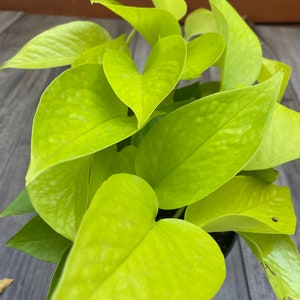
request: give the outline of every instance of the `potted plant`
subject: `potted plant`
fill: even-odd
[[[129,7],[112,0],[93,0],[111,10],[133,26],[130,36],[123,35],[113,39],[104,28],[90,21],[77,21],[58,26],[40,34],[27,43],[15,56],[4,64],[1,68],[46,68],[68,65],[72,66],[54,80],[43,93],[33,122],[31,160],[26,179],[26,189],[2,212],[1,217],[32,212],[37,214],[6,244],[38,258],[59,264],[47,296],[51,299],[211,299],[222,285],[225,275],[224,255],[213,237],[213,233],[236,232],[244,239],[262,265],[278,299],[299,299],[300,261],[298,251],[290,237],[294,233],[296,220],[288,187],[282,187],[275,184],[278,172],[273,167],[300,157],[300,149],[296,141],[300,127],[300,114],[279,104],[290,76],[290,66],[263,57],[259,39],[226,0],[210,0],[211,10],[199,9],[186,16],[182,32],[179,21],[186,14],[186,4],[183,0],[171,1],[155,0],[153,8]],[[139,71],[130,54],[130,42],[134,34],[141,34],[152,47],[143,70]],[[220,81],[201,83],[201,76],[204,71],[216,65],[220,71]]]

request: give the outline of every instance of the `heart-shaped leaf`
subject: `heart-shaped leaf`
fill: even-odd
[[[187,17],[184,24],[185,38],[187,40],[188,40],[195,36],[200,35],[211,32],[218,32],[218,30],[214,15],[213,15],[212,11],[205,9],[200,8],[195,10],[187,16]]]
[[[274,291],[279,299],[300,299],[300,294],[299,286],[300,280],[300,257],[297,248],[289,236],[285,235],[259,234],[247,233],[239,233],[245,240],[263,267],[269,281]]]
[[[185,0],[152,0],[152,1],[157,8],[164,9],[168,11],[178,20],[182,18],[186,13],[187,9],[187,6]]]
[[[129,6],[125,6],[114,0],[91,0],[92,3],[97,3],[101,4],[115,13],[121,17],[133,26],[148,42],[152,46],[161,38],[172,35],[181,35],[181,29],[179,24],[176,18],[170,13],[166,9],[150,8],[135,7]]]
[[[6,246],[22,251],[38,259],[53,263],[58,263],[62,255],[69,246],[70,248],[71,242],[60,235],[56,232],[38,216],[36,216],[32,219],[16,234],[6,243]]]
[[[26,44],[23,47],[15,56],[4,64],[0,68],[15,68],[30,69],[47,68],[68,65],[72,64],[80,53],[90,48],[108,41],[112,38],[107,31],[98,24],[88,21],[73,21],[47,30],[35,37]]]
[[[203,72],[214,64],[221,56],[225,48],[225,43],[223,37],[216,33],[208,33],[194,39],[187,44],[187,57],[182,78],[183,80],[187,80],[194,79],[200,77]]]
[[[104,57],[103,64],[105,74],[114,91],[123,102],[133,110],[138,120],[139,127],[142,127],[149,118],[155,109],[165,98],[172,90],[178,82],[182,73],[186,56],[186,45],[183,39],[179,36],[171,36],[159,40],[152,49],[145,66],[143,74],[139,73],[135,64],[129,56],[118,50],[113,50],[106,53]]]
[[[286,64],[282,62],[277,61],[264,58],[263,57],[262,63],[262,67],[260,73],[258,77],[258,81],[261,82],[268,79],[278,72],[282,70],[284,74],[284,77],[282,83],[280,92],[278,96],[278,101],[280,101],[285,92],[291,73],[291,67]]]
[[[293,234],[295,230],[296,220],[292,202],[288,187],[280,187],[275,185],[260,181],[252,177],[242,176],[236,176],[217,190],[205,198],[189,206],[186,211],[185,215],[185,219],[190,222],[199,226],[209,232],[238,231],[260,233]]]
[[[240,86],[248,86],[253,84],[256,80],[260,72],[262,60],[262,52],[259,40],[242,18],[226,0],[209,0],[217,24],[219,33],[223,36],[226,42],[226,51],[225,51],[221,61],[221,86],[223,90],[233,89]]]
[[[257,152],[245,168],[245,170],[253,170],[271,168],[282,164],[292,160],[300,158],[300,137],[299,133],[300,129],[300,113],[277,103],[273,116],[270,128],[269,128],[263,141]],[[282,128],[284,128],[284,135],[282,132]]]
[[[136,117],[127,117],[127,107],[117,98],[106,79],[102,66],[94,64],[95,65],[82,65],[68,70],[63,73],[49,85],[43,94],[35,116],[33,126],[31,156],[30,166],[26,178],[27,184],[31,181],[43,171],[59,163],[94,153],[126,138],[137,131]]]
[[[256,151],[264,136],[271,119],[274,105],[278,94],[283,74],[278,74],[270,80],[255,86],[225,92],[217,93],[193,102],[171,113],[157,123],[151,128],[138,148],[136,163],[137,174],[147,180],[155,190],[158,196],[160,208],[168,209],[182,207],[200,200],[215,190],[231,178],[244,167]]]
[[[83,222],[64,269],[61,280],[53,296],[53,300],[68,299],[113,299],[121,295],[123,299],[170,299],[198,299],[200,294],[204,299],[211,299],[220,287],[225,277],[224,257],[214,240],[205,232],[196,226],[182,220],[166,219],[155,223],[155,218],[157,211],[157,200],[154,192],[148,184],[140,178],[130,174],[118,174],[111,177],[101,186],[95,196]]]

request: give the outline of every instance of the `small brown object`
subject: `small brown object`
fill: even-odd
[[[4,279],[0,279],[0,295],[14,280],[15,279],[8,278],[2,278]]]
[[[272,221],[274,222],[278,222],[278,218],[274,217],[272,217]]]

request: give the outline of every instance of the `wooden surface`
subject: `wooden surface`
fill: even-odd
[[[27,168],[29,159],[31,123],[40,95],[45,87],[62,69],[58,68],[50,70],[31,71],[17,70],[4,70],[0,72],[0,212],[4,209],[7,205],[24,187],[24,178]],[[38,261],[24,254],[2,246],[22,225],[29,217],[0,218],[0,279],[6,277],[14,278],[15,282],[0,296],[0,300],[45,300],[48,285],[51,279],[55,266],[50,264]],[[242,241],[238,240],[226,260],[227,264],[227,278],[224,285],[215,299],[220,300],[267,300],[276,299],[264,275],[260,266]],[[263,43],[265,57],[281,60],[291,65],[293,69],[293,74],[284,101],[286,105],[300,111],[300,27],[271,26],[256,26],[255,29]],[[74,18],[34,15],[17,12],[0,12],[0,64],[12,56],[30,38],[47,28],[72,20]],[[281,183],[290,185],[298,218],[300,218],[300,160],[288,164],[281,168],[283,173],[280,179]],[[125,30],[129,32],[130,28],[119,20],[96,20],[116,36]],[[137,47],[143,47],[144,51],[134,51],[134,56],[137,63],[141,63],[149,51],[142,38],[136,38],[132,44],[133,50]],[[295,239],[300,250],[300,232],[298,227]],[[204,79],[215,76],[213,72],[205,74]]]
[[[0,0],[0,10],[18,10],[30,13],[49,14],[70,16],[93,17],[115,17],[115,15],[101,5],[97,4],[91,5],[90,0],[53,0],[49,1],[27,0]],[[300,0],[241,0],[229,0],[230,3],[237,9],[239,13],[246,16],[254,22],[263,23],[291,23],[300,22]],[[125,5],[144,6],[152,7],[152,3],[151,0],[124,0],[119,1]],[[189,10],[193,10],[200,7],[209,7],[208,0],[187,0]]]

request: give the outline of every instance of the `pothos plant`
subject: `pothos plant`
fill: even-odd
[[[26,189],[2,212],[1,217],[32,212],[37,214],[6,244],[40,259],[59,264],[48,294],[48,299],[210,299],[217,293],[225,277],[225,260],[219,246],[209,233],[235,231],[244,239],[262,265],[278,299],[300,299],[300,261],[298,251],[290,237],[294,233],[296,220],[288,187],[276,186],[277,171],[273,167],[300,157],[300,114],[280,104],[290,75],[290,68],[284,63],[264,58],[259,40],[235,10],[224,0],[210,0],[211,10],[199,9],[188,15],[182,27],[178,21],[186,14],[187,4],[182,0],[167,1],[153,0],[154,7],[148,8],[125,6],[113,0],[92,0],[111,10],[133,26],[132,33],[114,38],[101,26],[89,21],[75,21],[55,27],[40,34],[27,43],[13,58],[3,64],[1,68],[45,68],[70,65],[68,69],[56,78],[43,93],[34,118],[32,133],[31,161],[26,178]],[[139,71],[130,53],[130,42],[135,34],[141,34],[152,48],[143,70]],[[202,83],[201,74],[212,66],[220,68],[220,81]]]

